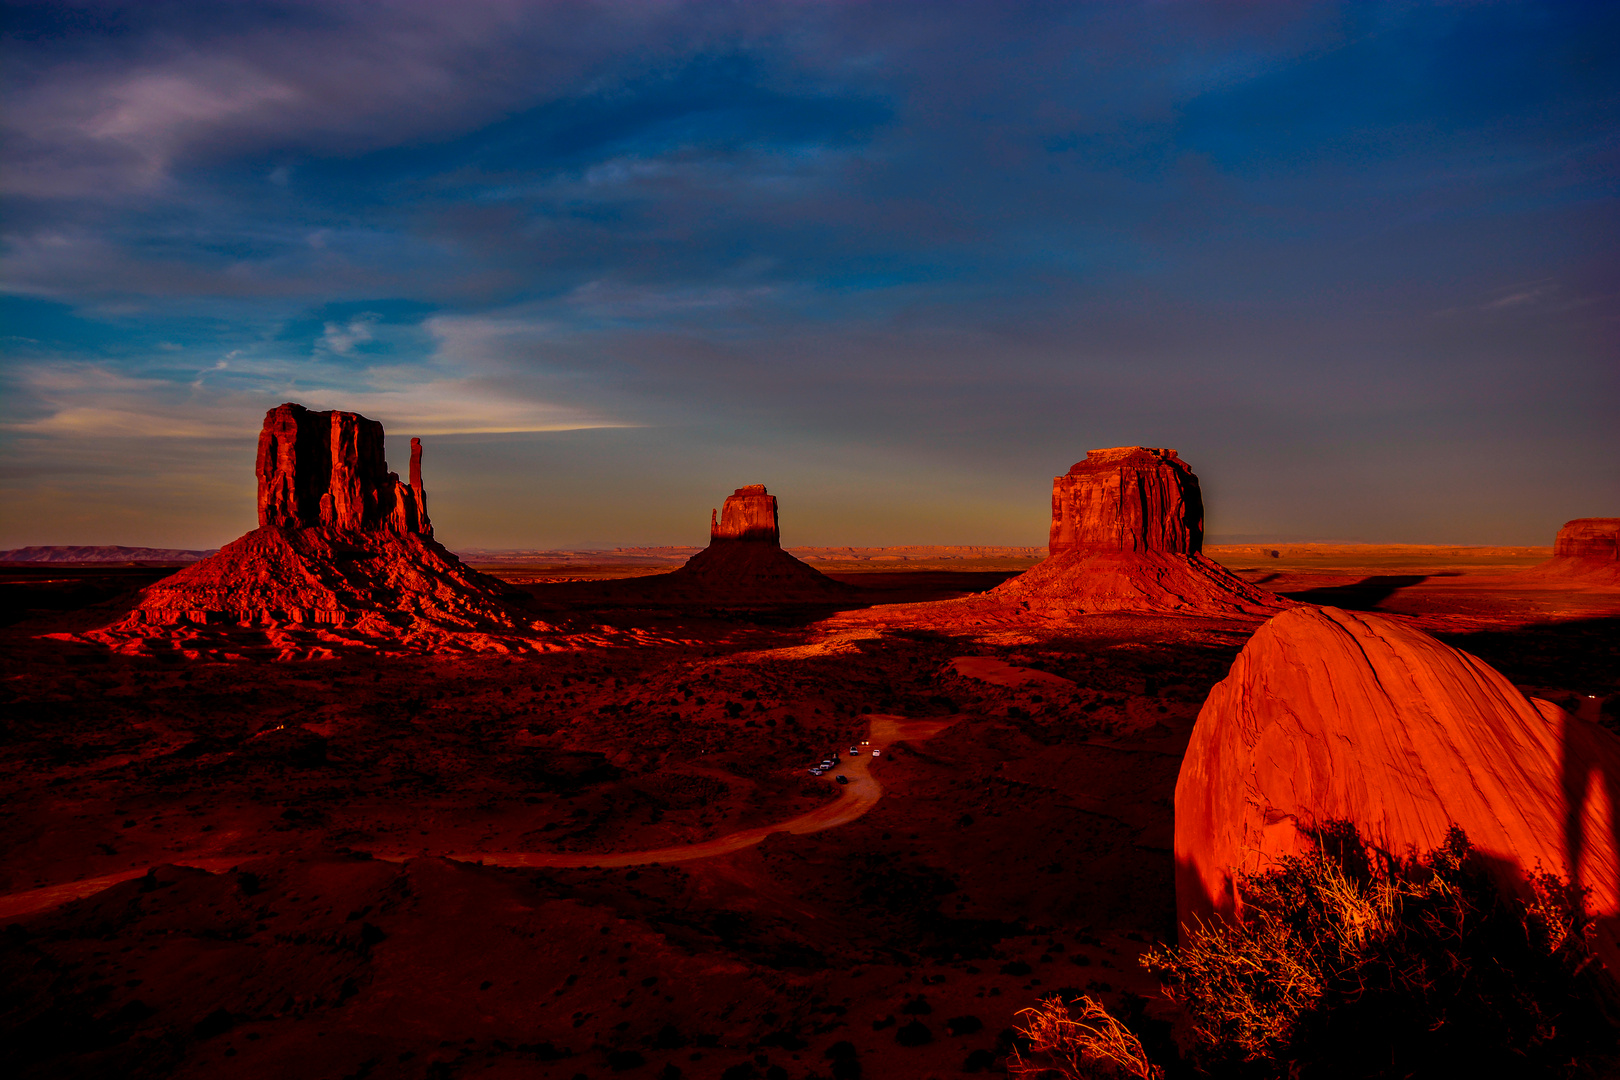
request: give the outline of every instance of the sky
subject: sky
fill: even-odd
[[[1051,479],[1098,446],[1173,446],[1201,477],[1211,538],[1546,545],[1567,518],[1620,515],[1620,8],[1611,3],[736,2],[221,2],[5,3],[0,35],[0,547],[86,543],[211,548],[255,527],[253,458],[264,411],[287,400],[380,419],[396,470],[418,435],[437,536],[451,548],[564,548],[706,543],[709,512],[736,486],[764,482],[780,500],[785,545],[1044,544]]]

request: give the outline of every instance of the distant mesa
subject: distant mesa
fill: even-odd
[[[1540,579],[1550,583],[1564,583],[1584,587],[1620,587],[1620,518],[1581,518],[1569,521],[1559,531],[1555,540],[1553,556],[1550,560],[1519,575],[1523,578]]]
[[[287,659],[326,656],[347,646],[467,651],[526,651],[540,647],[524,635],[548,628],[521,615],[522,593],[470,568],[434,540],[421,475],[421,442],[413,438],[409,483],[387,469],[382,425],[357,414],[339,411],[315,412],[290,402],[268,411],[260,437],[257,462],[259,527],[206,558],[145,589],[135,610],[118,624],[83,636],[128,653],[177,649],[187,655],[258,654]]]
[[[195,562],[214,554],[217,549],[200,550],[118,546],[34,546],[0,551],[0,562],[69,564],[74,563],[103,564],[181,564]]]
[[[1277,859],[1311,850],[1311,830],[1334,821],[1349,821],[1378,848],[1397,856],[1439,848],[1452,824],[1462,828],[1504,888],[1526,893],[1526,875],[1540,866],[1591,890],[1599,956],[1620,973],[1620,823],[1620,740],[1607,730],[1523,693],[1481,660],[1392,619],[1329,608],[1296,607],[1263,624],[1204,703],[1184,758],[1174,797],[1178,911],[1183,928],[1215,915],[1234,918],[1234,874],[1251,875],[1270,869]]]

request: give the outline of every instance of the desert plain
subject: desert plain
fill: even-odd
[[[398,653],[338,648],[320,660],[227,660],[177,649],[125,654],[74,636],[116,622],[174,566],[12,562],[3,568],[4,786],[0,894],[8,1055],[18,1076],[451,1077],[942,1077],[1004,1070],[1020,1011],[1050,992],[1094,994],[1162,1052],[1178,1018],[1136,957],[1177,934],[1172,799],[1197,712],[1263,617],[1103,612],[1048,626],[921,625],[883,612],[978,595],[1037,564],[1042,549],[833,549],[797,553],[848,591],[835,602],[723,604],[626,593],[616,584],[667,572],[691,552],[469,554],[471,565],[510,584],[565,647],[539,652]],[[1291,600],[1389,616],[1485,660],[1524,692],[1620,729],[1620,594],[1527,575],[1548,549],[1278,544],[1204,549],[1233,575]]]

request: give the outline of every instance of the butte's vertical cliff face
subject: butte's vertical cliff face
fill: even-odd
[[[1201,551],[1203,534],[1203,502],[1197,478],[1175,450],[1137,447],[1090,450],[1085,460],[1074,465],[1066,475],[1054,478],[1049,555],[1071,551],[1100,552],[1162,552],[1193,556]]]
[[[412,438],[411,481],[407,486],[386,468],[383,425],[358,414],[338,411],[314,412],[289,402],[269,411],[260,435],[256,465],[260,527],[305,528],[326,526],[349,531],[388,531],[432,536],[421,479],[421,440]]]
[[[1505,887],[1525,891],[1527,875],[1539,865],[1589,889],[1601,954],[1612,970],[1620,973],[1620,818],[1620,738],[1545,701],[1528,699],[1500,674],[1478,659],[1394,620],[1331,608],[1299,607],[1278,615],[1257,631],[1204,703],[1183,761],[1174,799],[1178,910],[1182,923],[1234,914],[1234,876],[1267,871],[1278,858],[1311,850],[1310,830],[1330,822],[1349,821],[1371,842],[1395,856],[1438,848],[1453,824],[1461,827]]]
[[[710,543],[738,541],[768,543],[780,546],[777,498],[767,493],[764,485],[756,484],[738,488],[725,501],[719,513],[711,511]]]
[[[259,528],[144,591],[138,606],[124,621],[89,636],[126,652],[166,648],[231,655],[230,650],[266,651],[243,642],[259,634],[276,656],[318,656],[346,645],[386,647],[391,643],[429,649],[534,648],[514,635],[541,627],[518,613],[523,597],[501,582],[468,568],[433,539],[423,486],[421,441],[412,439],[409,484],[387,469],[382,424],[357,414],[339,411],[315,412],[290,402],[268,411],[260,434],[256,466]]]

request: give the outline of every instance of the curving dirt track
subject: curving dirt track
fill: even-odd
[[[952,720],[915,720],[895,715],[873,714],[870,719],[869,744],[859,757],[845,757],[834,773],[850,778],[839,799],[785,822],[743,830],[691,845],[659,849],[601,854],[579,853],[483,851],[448,853],[444,857],[458,861],[505,867],[608,868],[693,861],[732,853],[760,843],[772,833],[810,834],[852,823],[872,809],[884,794],[881,784],[871,774],[871,750],[882,751],[898,741],[927,739],[951,725]],[[150,867],[134,867],[112,874],[0,895],[0,920],[29,915],[95,894],[121,882],[146,874]],[[200,853],[194,856],[178,856],[155,865],[178,865],[219,873],[243,863],[244,857],[220,857]],[[402,862],[421,853],[372,853],[382,861]]]

